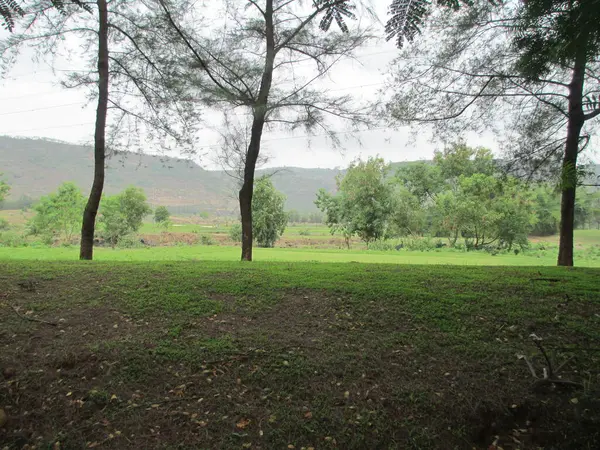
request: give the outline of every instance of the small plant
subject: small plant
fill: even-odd
[[[230,227],[229,232],[229,238],[233,241],[239,244],[242,240],[242,228],[241,223],[237,222]]]
[[[208,246],[217,244],[216,243],[216,241],[209,235],[201,235],[200,238],[200,243],[203,245],[208,245]]]
[[[0,231],[5,231],[9,229],[10,228],[10,224],[9,223],[6,219],[2,218],[0,218]]]
[[[307,229],[302,229],[304,230],[300,230],[298,234],[302,236],[309,236],[311,234],[309,230]]]
[[[121,237],[117,243],[116,247],[126,249],[135,248],[139,248],[144,247],[144,244],[137,234],[128,234]]]
[[[8,231],[9,232],[4,232],[0,233],[0,247],[20,247],[28,245],[23,236],[17,233]]]

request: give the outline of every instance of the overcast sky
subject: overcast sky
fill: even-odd
[[[86,105],[85,93],[81,91],[64,89],[58,83],[64,71],[81,69],[83,64],[77,66],[77,60],[66,63],[55,62],[54,66],[59,71],[54,73],[47,63],[32,63],[31,52],[24,52],[6,78],[0,81],[0,135],[49,138],[74,143],[90,144],[93,134],[95,114],[95,102]],[[268,166],[318,167],[322,168],[345,167],[355,158],[379,155],[390,161],[406,161],[431,158],[434,150],[440,148],[440,144],[432,144],[428,132],[415,139],[409,129],[393,130],[379,128],[359,133],[355,136],[344,135],[344,149],[333,149],[323,136],[318,136],[307,139],[301,131],[294,135],[286,134],[279,131],[267,132],[263,135],[263,150],[271,157]],[[386,42],[382,39],[361,50],[358,61],[347,62],[334,68],[326,84],[340,91],[347,90],[363,97],[375,97],[384,80],[389,66],[397,52],[392,42]],[[218,134],[206,131],[199,136],[206,146],[201,153],[209,153],[199,163],[207,168],[218,168],[211,153],[218,150]],[[491,136],[466,136],[470,145],[485,145],[496,151],[495,144]],[[373,0],[380,19],[384,22],[389,0]],[[377,32],[383,36],[383,25],[378,25]],[[5,31],[0,31],[0,38],[6,36]]]

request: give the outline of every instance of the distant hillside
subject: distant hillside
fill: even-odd
[[[108,160],[105,192],[114,194],[131,185],[143,188],[152,204],[168,206],[179,213],[208,212],[212,214],[227,215],[236,214],[237,208],[235,181],[222,171],[209,171],[188,160],[138,154],[118,154]],[[26,196],[36,199],[53,191],[64,181],[74,181],[86,194],[89,189],[93,172],[93,153],[92,148],[49,140],[0,137],[0,172],[11,186],[10,200]],[[315,211],[314,201],[316,192],[320,187],[330,190],[335,189],[335,176],[340,172],[328,169],[279,168],[258,170],[258,174],[273,173],[274,185],[287,196],[287,208],[305,212]]]

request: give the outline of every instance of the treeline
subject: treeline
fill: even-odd
[[[288,223],[307,223],[320,224],[324,222],[324,213],[316,211],[312,212],[300,212],[296,210],[291,210],[287,212]]]
[[[558,232],[560,215],[560,197],[557,189],[548,183],[529,183],[503,172],[494,160],[490,150],[483,148],[471,148],[462,143],[457,143],[436,154],[432,163],[419,163],[401,168],[394,174],[390,174],[390,166],[379,157],[352,163],[344,176],[337,179],[337,193],[333,194],[321,189],[317,194],[316,204],[326,215],[326,222],[332,233],[343,234],[349,247],[352,236],[357,236],[368,245],[375,241],[408,236],[417,237],[428,236],[446,239],[450,248],[460,244],[469,249],[494,248],[510,250],[517,246],[522,248],[527,246],[529,235],[552,235]],[[589,191],[582,194],[576,208],[576,223],[581,226],[600,225],[600,193]]]

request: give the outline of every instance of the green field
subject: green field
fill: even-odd
[[[278,248],[268,249],[254,248],[254,259],[260,261],[281,261],[294,262],[301,261],[409,264],[474,265],[504,266],[508,265],[521,266],[551,266],[556,264],[556,250],[549,250],[532,254],[502,254],[494,256],[484,252],[457,252],[446,250],[424,252],[414,251],[393,251],[345,250]],[[189,246],[151,247],[132,249],[95,248],[95,258],[99,261],[158,261],[162,260],[179,261],[237,261],[240,257],[240,248],[231,246],[198,246]],[[77,260],[79,252],[78,247],[30,247],[12,248],[0,247],[0,260]],[[588,253],[576,252],[576,265],[584,267],[600,267],[600,257],[590,257]]]
[[[184,449],[483,449],[595,449],[600,447],[600,316],[600,269],[469,267],[315,263],[201,261],[105,262],[41,262],[0,260],[0,371],[0,406],[10,418],[0,432],[2,448]],[[536,332],[556,366],[566,361],[559,375],[577,385],[561,387],[536,383],[519,354],[528,355],[539,374],[545,363],[529,336]],[[127,253],[99,251],[99,258]]]

